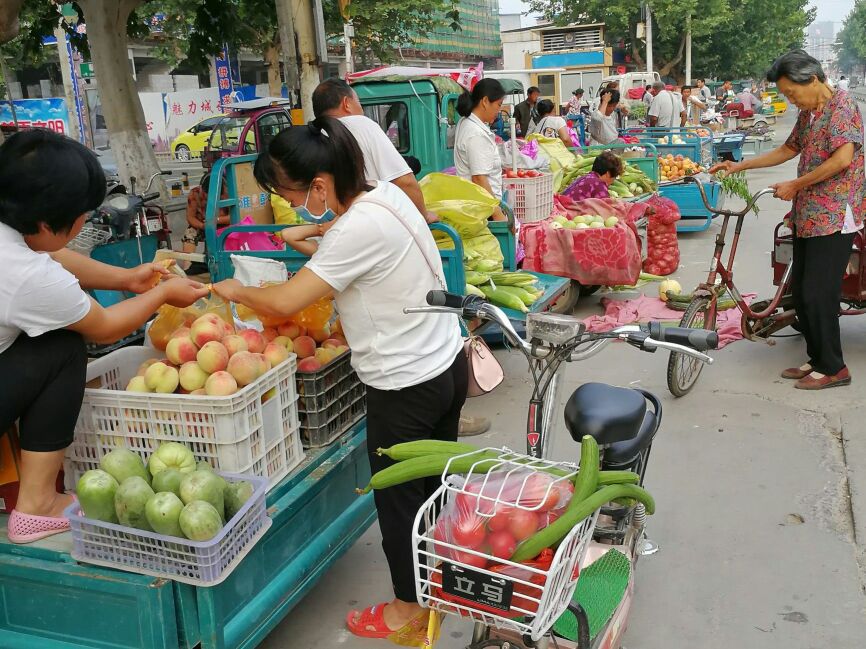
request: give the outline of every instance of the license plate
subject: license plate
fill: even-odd
[[[162,231],[162,223],[160,219],[147,219],[148,230],[151,232]]]
[[[447,562],[442,563],[442,587],[444,592],[450,595],[482,605],[508,612],[511,608],[513,592],[513,583],[507,579],[493,576]]]

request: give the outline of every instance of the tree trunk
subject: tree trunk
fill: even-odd
[[[142,190],[151,175],[160,170],[148,136],[142,108],[128,63],[127,44],[127,21],[132,10],[144,3],[144,0],[79,0],[78,3],[84,13],[93,64],[99,76],[100,95],[111,147],[118,165],[118,172],[126,183],[132,175],[136,177],[138,185]],[[167,197],[166,187],[160,176],[156,178],[153,189],[162,193],[163,197]]]
[[[19,29],[19,20],[18,15],[24,0],[0,0],[0,45],[13,39],[18,35]]]
[[[275,43],[271,43],[264,49],[263,56],[264,61],[268,64],[267,70],[269,91],[270,96],[275,97],[280,97],[282,92],[282,83],[280,73],[280,64],[281,58],[279,46],[279,40]]]
[[[659,69],[659,73],[662,78],[669,75],[672,70],[677,67],[682,60],[684,55],[686,37],[685,33],[683,33],[676,56]],[[678,79],[683,75],[678,74],[676,79]]]
[[[312,106],[312,95],[320,80],[313,7],[312,0],[293,0],[292,6],[297,37],[301,70],[300,77],[300,85],[301,105],[305,121],[311,121],[314,117]]]
[[[633,62],[637,66],[639,70],[643,70],[645,67],[645,62],[640,51],[639,39],[637,37],[637,20],[631,20],[629,26],[629,34],[631,41],[631,50]]]

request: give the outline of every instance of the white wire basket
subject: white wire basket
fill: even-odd
[[[533,512],[543,511],[552,491],[572,482],[578,471],[574,464],[548,461],[514,453],[507,449],[487,449],[454,458],[443,474],[443,483],[418,512],[413,530],[414,562],[417,597],[420,605],[447,614],[459,615],[493,628],[513,631],[537,640],[544,636],[568,606],[577,583],[580,566],[592,537],[598,515],[598,510],[570,530],[555,551],[547,549],[535,559],[522,563],[497,558],[483,546],[472,550],[444,540],[442,532],[437,533],[437,525],[448,504],[458,498],[469,498],[475,505],[475,515],[491,518],[502,506]],[[525,499],[534,473],[544,473],[549,490],[539,498]],[[465,476],[449,475],[453,461],[478,454],[478,460]],[[482,462],[488,452],[497,454],[496,464],[485,474]],[[498,484],[506,485],[512,479],[509,496]],[[515,494],[513,486],[515,478],[523,481]]]
[[[94,247],[107,243],[111,236],[110,231],[97,228],[90,224],[85,224],[79,234],[67,244],[67,247],[77,252],[88,255]]]

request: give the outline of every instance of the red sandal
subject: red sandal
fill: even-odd
[[[384,639],[396,632],[389,628],[385,622],[383,615],[387,603],[381,603],[367,608],[362,611],[351,610],[348,614],[346,620],[346,624],[349,631],[354,635],[361,637],[379,639]]]

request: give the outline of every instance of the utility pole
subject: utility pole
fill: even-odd
[[[685,75],[685,81],[686,85],[691,85],[692,79],[692,40],[691,17],[689,14],[686,21],[686,37],[685,48],[686,52]]]
[[[66,40],[67,36],[64,29],[59,26],[54,29],[54,31],[64,89],[64,93],[68,110],[69,136],[74,139],[81,141],[82,134],[79,128],[79,122],[77,114],[77,104],[75,96],[75,87],[76,81],[72,76],[72,67],[74,63],[70,58],[69,51],[66,46]]]
[[[651,73],[654,71],[653,56],[653,46],[652,39],[653,35],[652,26],[652,18],[650,5],[646,4],[646,54],[647,72]]]
[[[312,94],[319,82],[319,62],[317,52],[316,29],[313,13],[312,0],[276,0],[276,5],[282,40],[284,30],[287,38],[293,31],[297,38],[298,54],[300,61],[300,78],[299,82],[301,106],[305,121],[313,120],[312,99]],[[294,47],[288,48],[283,46],[284,53],[288,50],[294,51]],[[289,64],[294,71],[295,67],[290,60]]]

